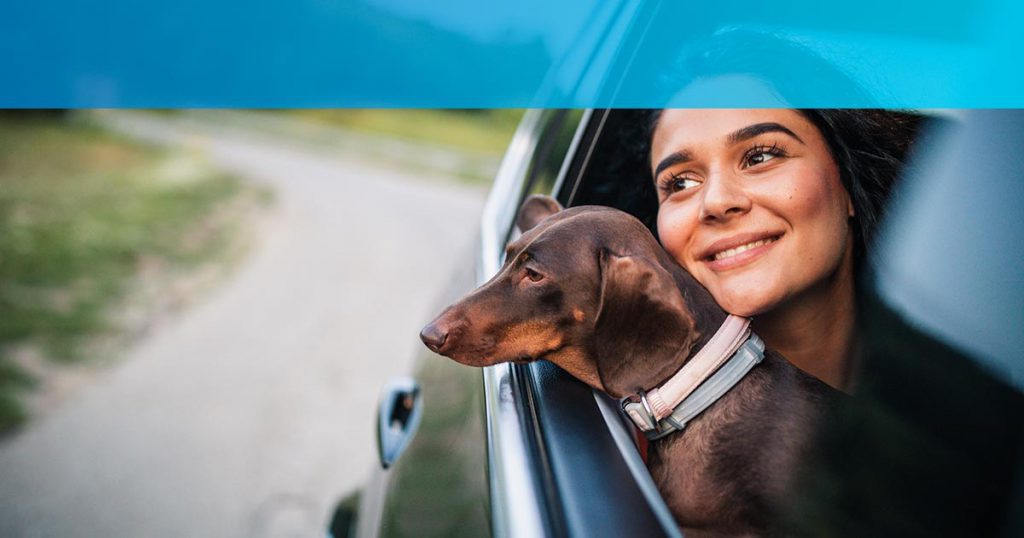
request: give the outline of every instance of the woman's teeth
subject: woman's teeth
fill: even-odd
[[[739,254],[750,249],[758,247],[775,241],[777,238],[770,238],[756,241],[717,253],[712,257],[716,261],[731,257]]]

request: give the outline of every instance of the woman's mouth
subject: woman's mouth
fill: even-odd
[[[719,271],[727,270],[744,265],[756,259],[769,250],[781,236],[770,236],[750,241],[718,250],[717,249],[710,254],[704,257],[703,261],[709,265],[712,270]]]
[[[713,261],[721,260],[727,258],[729,258],[746,251],[775,241],[778,238],[768,238],[749,243],[717,253],[711,257]]]

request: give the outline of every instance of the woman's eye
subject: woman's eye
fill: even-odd
[[[748,167],[760,165],[776,158],[784,155],[783,150],[776,145],[770,146],[758,146],[750,150],[744,157],[744,166]]]
[[[529,268],[525,268],[525,272],[526,276],[529,280],[533,282],[537,282],[543,279],[543,275],[536,271]]]
[[[701,183],[695,179],[684,177],[671,177],[663,184],[663,189],[669,193],[673,193],[689,189],[697,186]]]
[[[748,165],[754,165],[761,164],[770,160],[777,156],[767,152],[759,152],[751,156],[748,160]]]

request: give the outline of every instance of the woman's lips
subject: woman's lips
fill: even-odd
[[[719,242],[712,246],[708,254],[701,259],[712,271],[724,271],[745,265],[758,258],[771,249],[782,235],[770,235],[753,238],[745,238],[738,240],[728,240]]]

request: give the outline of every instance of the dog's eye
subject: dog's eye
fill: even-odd
[[[525,274],[528,279],[533,282],[538,282],[544,278],[542,274],[532,269],[527,267],[525,270]]]

